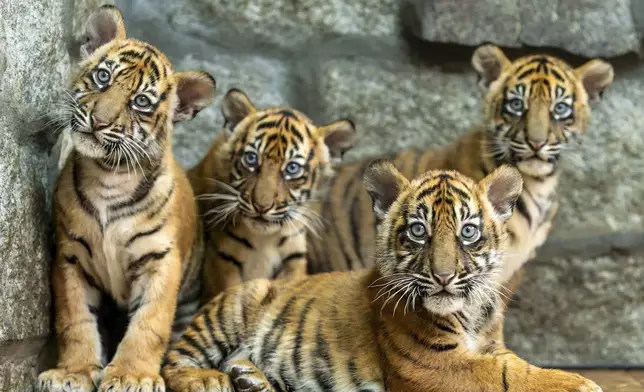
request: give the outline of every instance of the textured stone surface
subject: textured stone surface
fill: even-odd
[[[357,57],[352,59],[324,61],[320,71],[320,98],[326,109],[322,112],[325,119],[347,116],[355,119],[360,137],[356,148],[347,154],[348,159],[385,153],[411,147],[431,147],[445,145],[465,133],[481,121],[480,96],[473,73],[445,72],[439,69],[393,62],[378,61]],[[640,153],[644,148],[644,132],[634,131],[644,128],[644,119],[640,113],[644,103],[644,66],[618,73],[615,84],[606,90],[603,101],[593,106],[593,120],[590,132],[571,145],[562,163],[564,169],[560,191],[561,204],[553,236],[577,235],[581,232],[602,232],[620,230],[644,232],[644,156]]]
[[[644,305],[641,294],[644,290],[644,255],[636,256],[609,256],[590,259],[554,259],[550,262],[536,261],[528,265],[523,283],[506,316],[506,343],[521,356],[535,363],[551,366],[582,365],[599,367],[618,363],[622,365],[641,365],[644,361]]]
[[[17,343],[0,344],[0,391],[4,391],[29,392],[34,390],[34,382],[39,371],[46,368],[50,365],[41,354],[45,341],[42,339],[30,340]]]
[[[45,0],[26,2],[17,0],[3,2],[3,11],[13,17],[0,19],[0,51],[6,55],[6,68],[0,78],[0,193],[0,259],[3,263],[0,272],[0,341],[48,335],[50,323],[50,292],[48,275],[50,259],[50,194],[47,187],[48,141],[43,116],[51,109],[51,105],[67,82],[69,63],[66,44],[69,35],[72,5],[67,1]]]
[[[639,51],[642,31],[637,29],[634,23],[640,17],[641,5],[631,7],[631,3],[640,0],[602,0],[558,1],[542,0],[529,2],[517,0],[470,0],[455,2],[451,0],[410,0],[411,4],[408,23],[415,27],[415,33],[427,41],[476,45],[489,41],[504,46],[517,47],[521,46],[558,47],[576,54],[587,56],[612,56]]]
[[[137,0],[131,12],[153,14],[157,12],[162,13],[167,21],[173,28],[202,37],[210,41],[216,41],[221,45],[259,47],[264,44],[270,44],[281,48],[297,46],[313,40],[342,35],[375,36],[395,35],[398,30],[398,14],[399,2],[395,0],[331,0],[323,2],[311,0],[239,0],[235,1],[215,0],[193,0],[180,2],[172,0]],[[126,4],[126,0],[119,0],[118,4]]]

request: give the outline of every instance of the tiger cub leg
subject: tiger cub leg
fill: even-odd
[[[162,359],[168,343],[175,311],[181,268],[180,256],[175,248],[167,252],[155,253],[153,258],[143,265],[132,264],[128,272],[128,278],[132,284],[129,305],[129,325],[112,361],[105,369],[105,375],[99,388],[99,392],[136,391],[140,390],[157,392],[165,390],[165,384],[159,373]]]
[[[252,362],[244,360],[240,360],[231,362],[229,375],[235,388],[236,392],[274,392],[274,389],[262,371],[253,364]]]
[[[212,251],[207,254],[207,258],[204,264],[202,276],[203,278],[203,286],[201,302],[202,305],[208,302],[218,294],[226,289],[226,288],[240,284],[243,280],[242,272],[243,268],[242,264],[231,255],[221,254],[215,251]]]
[[[415,391],[423,391],[430,390],[438,392],[450,392],[457,391],[466,392],[491,391],[505,392],[509,391],[532,392],[602,392],[601,388],[592,381],[577,374],[558,370],[539,368],[531,365],[509,350],[500,350],[490,354],[479,355],[464,359],[451,362],[439,378],[429,376],[423,379],[423,385],[419,384],[417,388],[409,388],[404,390]],[[400,390],[392,386],[391,390]]]
[[[59,358],[56,368],[44,372],[39,375],[37,387],[41,391],[76,391],[81,392],[92,391],[99,381],[103,367],[102,358],[102,348],[96,312],[100,303],[100,292],[89,284],[76,256],[65,256],[60,248],[57,253],[52,272],[52,283],[54,294],[55,316],[55,327],[59,349]]]

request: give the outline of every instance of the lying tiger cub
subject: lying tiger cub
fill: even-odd
[[[255,280],[225,291],[201,309],[180,341],[171,347],[162,372],[169,386],[176,391],[263,391],[426,391],[442,392],[493,391],[543,392],[548,391],[602,391],[595,383],[575,374],[532,366],[504,347],[502,342],[494,340],[502,313],[502,303],[497,295],[501,257],[507,235],[506,223],[522,190],[521,173],[509,166],[501,166],[478,183],[454,171],[431,171],[410,182],[389,161],[376,161],[366,169],[365,182],[376,213],[383,220],[378,229],[376,267],[368,270],[320,274],[297,280],[277,281]]]
[[[241,90],[231,89],[223,99],[222,109],[225,120],[224,130],[218,134],[209,152],[196,167],[190,170],[189,175],[195,193],[200,200],[200,207],[208,225],[206,232],[206,262],[204,268],[204,285],[203,300],[207,301],[226,288],[252,278],[271,278],[306,276],[306,231],[315,231],[318,218],[306,205],[325,178],[332,174],[330,164],[339,161],[346,150],[353,146],[355,132],[353,124],[347,120],[336,121],[318,128],[304,114],[289,108],[279,107],[258,110]]]

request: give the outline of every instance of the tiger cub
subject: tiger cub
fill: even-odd
[[[601,392],[596,384],[575,374],[532,366],[504,347],[502,341],[495,340],[503,306],[497,294],[507,224],[522,188],[521,174],[510,166],[501,166],[478,183],[454,171],[431,171],[410,182],[388,161],[376,161],[365,170],[365,185],[373,200],[373,209],[381,220],[376,241],[376,267],[359,271],[318,274],[295,280],[255,280],[227,290],[202,307],[180,341],[170,347],[162,372],[170,388],[179,391],[266,391],[477,392],[481,391],[564,392]]]
[[[306,232],[317,232],[319,219],[307,205],[325,179],[332,173],[331,164],[340,161],[344,152],[352,147],[355,137],[354,125],[349,120],[339,120],[318,128],[303,114],[290,108],[279,107],[258,110],[243,92],[233,88],[223,97],[222,110],[225,119],[224,130],[219,132],[208,153],[189,173],[192,186],[200,202],[200,210],[206,221],[206,262],[204,268],[204,302],[226,288],[252,278],[276,278],[301,276],[306,274]]]
[[[531,55],[510,61],[499,48],[492,45],[483,45],[473,53],[472,64],[479,76],[479,84],[486,93],[484,104],[484,124],[451,145],[436,149],[424,150],[404,150],[391,158],[396,166],[407,176],[414,177],[431,169],[449,169],[456,170],[476,180],[481,179],[499,165],[508,164],[515,166],[523,177],[523,191],[518,200],[515,213],[508,223],[511,247],[501,275],[506,282],[528,260],[534,257],[536,249],[544,243],[549,233],[558,206],[556,189],[559,175],[559,162],[570,138],[588,131],[590,112],[589,102],[598,101],[602,91],[613,81],[613,67],[606,62],[594,59],[577,68],[573,68],[560,59],[545,55]],[[313,272],[320,272],[364,268],[372,265],[374,261],[376,226],[375,217],[369,213],[371,200],[359,181],[371,159],[365,159],[339,168],[325,199],[315,205],[328,226],[320,238],[309,236],[309,260]]]
[[[172,154],[171,138],[174,122],[189,119],[213,101],[215,82],[209,74],[195,71],[174,72],[171,63],[159,50],[147,43],[127,38],[121,12],[113,6],[103,6],[95,11],[88,20],[88,39],[81,49],[83,59],[74,80],[70,96],[70,123],[73,148],[57,180],[54,197],[54,214],[57,249],[52,274],[55,311],[55,330],[60,352],[57,367],[40,374],[37,386],[42,391],[91,391],[98,385],[100,391],[164,391],[164,383],[159,374],[161,362],[169,341],[175,314],[184,318],[175,323],[175,331],[180,337],[181,327],[191,320],[199,304],[199,282],[203,252],[196,203],[187,177]],[[109,301],[128,313],[128,325],[111,361],[101,342],[98,312]]]

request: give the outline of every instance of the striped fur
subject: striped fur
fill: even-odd
[[[175,391],[274,391],[412,392],[421,391],[446,392],[512,391],[523,392],[560,391],[601,392],[593,382],[574,374],[534,367],[507,350],[497,338],[502,305],[496,293],[507,220],[521,189],[521,175],[508,166],[497,169],[478,184],[456,172],[442,171],[429,172],[410,182],[390,163],[379,161],[370,166],[365,177],[367,187],[374,198],[374,209],[382,219],[377,238],[377,268],[315,275],[303,279],[271,281],[255,280],[227,290],[203,307],[180,341],[171,347],[162,372],[168,384]]]
[[[562,60],[547,55],[532,55],[510,62],[499,48],[486,44],[475,51],[472,62],[480,77],[480,85],[486,92],[484,107],[485,124],[446,147],[428,150],[405,150],[390,158],[407,177],[415,177],[430,169],[454,169],[478,181],[501,164],[511,164],[519,169],[523,177],[524,187],[514,215],[508,224],[512,241],[502,275],[505,281],[510,280],[526,261],[534,257],[536,249],[544,243],[550,231],[558,205],[556,192],[559,170],[558,163],[570,137],[587,131],[590,112],[589,101],[597,101],[602,90],[612,82],[613,73],[611,65],[599,60],[592,60],[578,68],[573,69]],[[366,159],[340,167],[326,198],[315,206],[328,225],[321,238],[309,237],[309,260],[311,272],[320,272],[359,269],[373,265],[375,248],[376,220],[370,212],[371,200],[361,183],[362,176],[371,159]],[[509,286],[518,286],[518,273]]]
[[[224,129],[217,136],[209,152],[196,167],[190,170],[189,177],[199,200],[206,227],[207,260],[204,269],[204,297],[206,301],[225,288],[253,278],[288,278],[306,275],[306,231],[319,235],[319,218],[308,208],[309,202],[332,171],[330,164],[340,160],[344,152],[352,146],[355,135],[353,124],[345,119],[318,128],[303,114],[291,108],[280,107],[257,110],[242,91],[232,88],[222,101],[222,109],[226,122]]]
[[[55,305],[55,329],[60,351],[57,368],[40,374],[38,387],[42,391],[92,391],[97,384],[100,391],[164,391],[164,384],[159,374],[161,361],[169,341],[174,320],[175,336],[179,335],[197,310],[200,294],[199,281],[203,259],[203,242],[197,217],[197,208],[187,176],[172,155],[171,136],[174,122],[192,117],[213,100],[215,82],[208,74],[194,71],[175,73],[168,59],[157,49],[146,43],[126,38],[123,20],[119,10],[111,6],[104,6],[95,11],[88,22],[88,40],[82,49],[84,57],[73,83],[69,113],[74,148],[58,178],[54,196],[54,214],[57,247],[52,279]],[[127,313],[128,325],[113,357],[109,358],[110,349],[102,346],[98,314],[107,296],[119,309]]]

